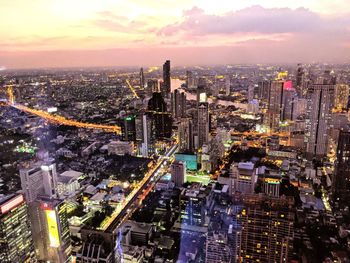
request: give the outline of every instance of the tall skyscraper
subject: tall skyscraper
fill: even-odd
[[[180,187],[185,183],[186,177],[186,162],[176,161],[175,160],[171,166],[171,174],[172,180],[175,184],[175,186]]]
[[[186,114],[186,94],[185,92],[181,92],[177,89],[172,93],[171,94],[171,108],[172,114],[174,118],[184,118]]]
[[[350,195],[350,130],[341,130],[339,136],[337,149],[336,154],[336,162],[334,176],[332,184],[333,199],[343,204],[348,202]]]
[[[166,61],[163,65],[163,81],[162,90],[162,94],[164,97],[168,97],[171,91],[171,83],[170,66],[170,60],[166,60]]]
[[[47,162],[39,162],[34,164],[29,167],[21,169],[20,170],[21,184],[23,192],[24,192],[27,203],[31,203],[37,199],[38,195],[43,194],[50,197],[56,197],[57,182],[57,178],[56,165],[50,161]]]
[[[347,109],[349,98],[349,85],[343,84],[337,84],[335,88],[335,92],[334,101],[335,99],[334,106],[335,108],[340,111],[344,109]]]
[[[48,262],[67,262],[71,252],[70,237],[67,212],[67,204],[65,201],[56,199],[49,198],[42,196],[30,206],[30,211],[32,226],[32,233],[37,256],[38,260]]]
[[[151,119],[146,113],[142,113],[136,118],[137,136],[137,141],[141,142],[140,152],[143,157],[148,157],[149,155],[152,151],[152,142],[153,144],[152,135],[152,123]]]
[[[159,84],[158,85],[158,80],[156,79],[148,79],[147,84],[147,90],[146,92],[147,96],[151,97],[154,91],[155,92],[159,92],[158,86]]]
[[[262,195],[243,195],[243,203],[244,207],[238,215],[238,220],[240,223],[242,228],[241,251],[241,258],[239,262],[276,262],[280,263],[289,262],[293,242],[294,226],[294,213],[291,212],[294,204],[293,198],[275,198]]]
[[[193,144],[193,124],[191,119],[189,118],[183,118],[185,119],[181,119],[179,124],[178,127],[178,134],[179,148],[180,152],[192,152],[193,150],[194,145]]]
[[[152,98],[149,100],[148,105],[148,112],[152,118],[152,126],[153,124],[152,132],[154,132],[154,138],[159,139],[161,139],[170,138],[172,133],[172,122],[171,115],[167,110],[166,104],[160,92],[154,92]]]
[[[186,71],[186,84],[188,88],[194,88],[195,86],[195,81],[193,76],[193,72],[189,71]]]
[[[270,87],[268,105],[268,109],[266,115],[265,123],[270,132],[274,132],[278,131],[283,107],[283,91],[284,81],[279,79],[272,81]]]
[[[25,262],[31,263],[36,261],[29,219],[27,212],[27,207],[22,194],[18,194],[14,195],[11,195],[0,198],[0,262],[4,263]]]
[[[329,133],[331,121],[331,109],[333,108],[334,98],[334,93],[335,85],[327,79],[321,78],[316,83],[312,84],[308,90],[307,98],[308,102],[307,108],[306,131],[305,135],[306,151],[307,156],[309,159],[315,157],[322,157],[326,155],[328,149],[328,145]]]
[[[125,117],[122,119],[121,127],[122,135],[122,140],[125,141],[136,141],[136,128],[135,117],[134,115],[130,115]]]
[[[208,144],[209,140],[209,106],[208,102],[199,102],[198,109],[197,133],[198,135],[198,148],[199,148],[203,146],[203,144]]]
[[[144,89],[145,85],[145,81],[143,69],[142,67],[140,70],[140,85],[141,89]]]

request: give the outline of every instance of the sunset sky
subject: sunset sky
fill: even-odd
[[[286,63],[309,62],[349,62],[350,54],[350,7],[349,0],[230,0],[226,1],[166,0],[134,0],[130,1],[108,0],[0,0],[0,65],[9,68],[97,66],[142,66],[159,65],[166,59],[171,59],[174,65],[254,63]]]

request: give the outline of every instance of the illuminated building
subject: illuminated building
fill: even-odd
[[[137,117],[135,121],[136,125],[136,139],[138,142],[140,146],[139,150],[140,154],[144,157],[148,157],[151,152],[152,154],[152,148],[153,150],[152,143],[153,143],[152,136],[152,122],[150,118],[150,117],[146,115],[148,114],[142,113],[137,116]]]
[[[56,196],[57,182],[57,178],[56,165],[51,162],[39,162],[27,168],[20,169],[21,184],[23,192],[24,192],[27,203],[30,203],[36,200],[37,196],[40,194],[44,194],[50,197]]]
[[[180,152],[192,152],[193,150],[193,127],[192,120],[188,118],[184,118],[186,119],[181,119],[179,124],[178,127],[178,132],[179,148]]]
[[[175,186],[180,187],[185,183],[186,179],[186,162],[176,161],[175,160],[171,166],[171,174],[172,180],[175,184]]]
[[[340,111],[344,109],[347,109],[349,97],[349,85],[343,84],[337,84],[335,88],[334,105],[335,108]]]
[[[34,251],[33,242],[30,229],[30,224],[27,211],[27,206],[21,193],[17,195],[10,195],[0,198],[0,262],[4,263],[25,262],[36,262]]]
[[[197,108],[198,116],[197,124],[198,142],[198,148],[201,148],[205,143],[206,145],[209,141],[209,106],[208,102],[202,102],[200,101],[198,105],[198,110]]]
[[[171,114],[167,112],[167,109],[166,104],[160,92],[154,92],[152,97],[148,102],[148,112],[150,115],[152,119],[152,126],[153,124],[152,132],[154,136],[151,136],[157,139],[159,139],[170,138],[172,133],[172,123]]]
[[[133,115],[132,115],[125,117],[122,121],[121,127],[122,133],[122,140],[127,141],[136,141],[136,131],[135,116]]]
[[[71,251],[69,227],[67,213],[67,205],[65,201],[57,199],[51,199],[43,196],[39,199],[30,205],[30,214],[32,225],[32,229],[34,244],[38,260],[54,262],[65,262],[70,256]]]
[[[177,89],[172,93],[171,94],[171,108],[172,114],[174,118],[182,118],[186,116],[186,96],[185,92],[181,92]]]
[[[255,86],[254,91],[254,99],[259,99],[263,107],[264,108],[268,108],[269,95],[270,91],[270,85],[271,85],[270,81],[266,80],[258,82],[258,86]]]
[[[182,225],[197,226],[205,226],[205,207],[207,194],[206,192],[206,188],[202,187],[201,184],[192,184],[190,188],[183,189],[180,195],[180,222]]]
[[[281,176],[279,174],[275,175],[273,175],[265,174],[262,180],[262,190],[266,195],[274,197],[279,197],[281,180]]]
[[[186,84],[188,88],[194,88],[195,86],[195,81],[193,75],[194,74],[190,71],[186,71]]]
[[[232,252],[229,245],[229,241],[227,233],[222,231],[211,231],[207,233],[206,242],[206,263],[217,263],[228,262],[226,263],[232,262]]]
[[[309,87],[307,96],[308,102],[307,108],[306,129],[305,137],[306,151],[307,158],[312,159],[310,158],[316,157],[318,158],[326,155],[328,148],[328,140],[331,121],[331,109],[333,108],[334,96],[334,92],[335,86],[332,82],[332,80],[322,78],[315,83],[314,83]]]
[[[185,163],[186,163],[186,168],[187,170],[196,171],[197,169],[197,155],[193,154],[177,153],[175,155],[175,160],[177,161],[181,161]]]
[[[241,257],[239,262],[276,262],[280,263],[289,262],[293,240],[293,231],[294,213],[291,212],[294,202],[292,197],[288,198],[275,198],[262,195],[243,195],[243,209],[237,214],[237,219],[240,223],[242,228],[241,245]]]
[[[336,162],[334,176],[332,185],[333,199],[340,202],[342,204],[347,204],[350,196],[350,131],[346,130],[341,130],[339,135],[338,144],[336,152]]]
[[[231,80],[229,76],[226,76],[225,81],[225,95],[228,96],[229,96],[231,91],[230,92],[231,84]]]
[[[162,90],[162,94],[164,97],[168,97],[171,91],[171,84],[170,67],[170,60],[166,60],[166,61],[163,65],[163,79]]]
[[[140,70],[140,85],[141,89],[144,89],[145,85],[145,81],[143,69],[142,67]]]
[[[234,163],[231,167],[231,176],[233,179],[234,191],[237,191],[242,193],[249,194],[254,193],[254,189],[257,181],[257,172],[255,168],[254,169],[254,164],[250,162],[241,162],[239,163]]]

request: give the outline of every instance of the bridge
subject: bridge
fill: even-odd
[[[119,134],[121,133],[121,128],[116,125],[112,125],[96,124],[77,121],[68,119],[62,116],[56,115],[51,114],[45,111],[40,110],[31,108],[20,104],[15,103],[15,99],[13,93],[13,85],[6,85],[6,92],[8,96],[8,100],[6,104],[19,110],[35,115],[44,119],[50,123],[61,125],[71,126],[80,128],[93,129],[98,129],[102,130],[106,132],[111,132]]]

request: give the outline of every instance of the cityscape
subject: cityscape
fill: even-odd
[[[0,40],[0,116],[0,263],[303,263],[350,263],[350,73],[348,27],[350,9],[345,0],[300,5],[294,0],[279,5],[274,1],[253,1],[241,4],[223,3],[221,8],[199,1],[162,3],[130,1],[126,3],[98,3],[94,1],[38,1],[32,6],[22,0],[16,1],[0,0],[6,11],[0,11],[5,26],[0,31],[6,40]],[[80,38],[89,29],[87,19],[93,13],[99,15],[98,25],[119,30],[114,37],[94,30]],[[56,25],[66,26],[67,21],[73,21],[63,41]],[[43,18],[53,17],[39,25],[40,17],[34,16],[40,3]],[[27,43],[27,34],[34,34],[39,41]],[[230,38],[236,39],[229,48],[221,43]],[[30,18],[27,25],[20,25],[20,14],[25,19]],[[138,41],[127,40],[136,36],[146,38]],[[166,20],[151,18],[156,14]],[[53,26],[51,31],[45,31],[47,26]],[[133,9],[133,14],[122,14]]]

